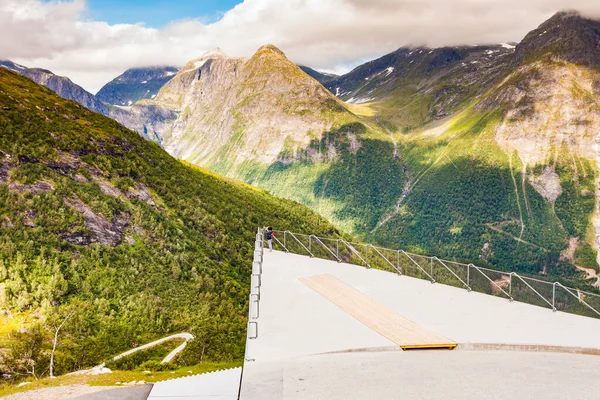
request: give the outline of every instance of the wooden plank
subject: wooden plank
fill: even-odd
[[[297,279],[368,327],[405,349],[428,348],[455,348],[457,343],[445,337],[430,331],[397,314],[388,308],[374,301],[360,291],[329,274],[323,274]]]

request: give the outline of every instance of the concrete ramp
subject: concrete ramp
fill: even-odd
[[[388,308],[374,301],[360,291],[329,274],[323,274],[314,276],[298,278],[301,282],[371,329],[375,331],[404,349],[424,349],[443,348],[452,349],[457,346],[457,343],[445,337],[428,330],[397,314]]]
[[[195,400],[237,400],[239,387],[241,376],[241,368],[231,368],[233,369],[224,370],[168,380],[155,383],[147,400],[176,400],[180,399]]]

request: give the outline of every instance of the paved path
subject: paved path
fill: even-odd
[[[322,274],[309,277],[299,278],[300,281],[370,328],[390,340],[404,349],[413,348],[456,348],[456,343],[451,340],[433,332],[426,330],[419,326],[395,313],[388,308],[372,300],[364,294],[329,274]]]
[[[241,375],[241,367],[229,369],[180,378],[172,379],[155,383],[147,400],[178,400],[182,399],[189,400],[237,400]]]
[[[589,400],[599,400],[600,394],[597,383],[597,372],[600,367],[600,357],[585,355],[493,351],[489,352],[446,350],[367,353],[345,353],[303,357],[287,360],[283,364],[265,363],[244,379],[250,379],[256,382],[243,393],[242,400],[254,399],[269,400],[360,400],[366,399],[389,400],[407,399],[432,400],[562,400],[566,399]]]

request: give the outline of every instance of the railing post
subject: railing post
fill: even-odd
[[[404,250],[400,250],[408,259],[422,271],[425,275],[429,276],[430,280],[432,284],[435,283],[435,280],[431,274],[429,273],[418,263],[406,252]]]
[[[400,250],[398,250],[397,253],[397,269],[400,270]]]
[[[433,273],[433,258],[430,258],[430,276],[433,280],[434,279],[433,276],[434,276]]]
[[[319,244],[326,249],[329,253],[335,257],[338,263],[341,262],[341,261],[337,255],[327,246],[322,242],[320,238],[314,235],[309,236],[309,238],[313,236],[318,244]]]
[[[370,268],[369,259],[369,251],[368,253],[369,245],[367,244],[365,245],[366,249],[365,252],[366,268],[368,269]]]
[[[474,270],[478,272],[499,290],[511,299],[510,295],[500,286],[493,280],[488,276],[482,272],[480,268],[473,264],[469,264],[468,266],[473,268]]]
[[[382,254],[376,246],[370,245],[371,249],[380,256],[384,260],[394,269],[395,269],[399,276],[400,275],[401,275],[400,269],[395,266],[386,256]]]
[[[339,239],[337,239],[336,242],[336,255],[339,260]]]
[[[248,331],[251,324],[254,324],[255,328],[255,332],[254,336],[252,336],[248,335],[248,339],[257,339],[258,335],[258,322],[256,321],[249,321],[248,324]]]
[[[509,276],[509,301],[511,302],[513,301],[512,290],[512,273],[513,275],[512,271]]]
[[[309,237],[309,248],[308,248],[310,252],[312,252],[312,248],[311,243],[312,245],[312,239],[310,235]]]
[[[467,265],[467,286],[470,287],[470,265]]]
[[[284,231],[284,247],[288,248],[287,247],[287,233],[288,232]]]
[[[451,269],[441,260],[437,257],[432,257],[432,261],[433,260],[437,261],[440,265],[447,269],[448,273],[449,272],[464,285],[467,287],[467,291],[471,292],[470,291],[472,290],[470,286],[465,282]]]
[[[557,282],[555,282],[553,283],[552,298],[552,305],[553,311],[556,311],[555,301],[556,295],[556,288]]]

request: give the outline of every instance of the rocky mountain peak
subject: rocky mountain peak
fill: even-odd
[[[275,46],[271,44],[266,44],[262,46],[261,46],[256,52],[253,57],[261,56],[265,54],[280,56],[287,59],[285,53]]]
[[[552,57],[577,64],[600,68],[600,21],[583,16],[578,11],[560,11],[543,23],[536,29],[527,34],[515,50],[515,63],[521,63],[546,57]]]
[[[226,58],[228,57],[219,47],[216,48],[208,51],[203,54],[200,58],[201,59],[220,58]]]
[[[172,66],[153,66],[147,67],[131,68],[105,85],[95,96],[104,103],[121,106],[129,106],[143,99],[151,99],[155,97],[162,86],[175,76],[179,69]]]

